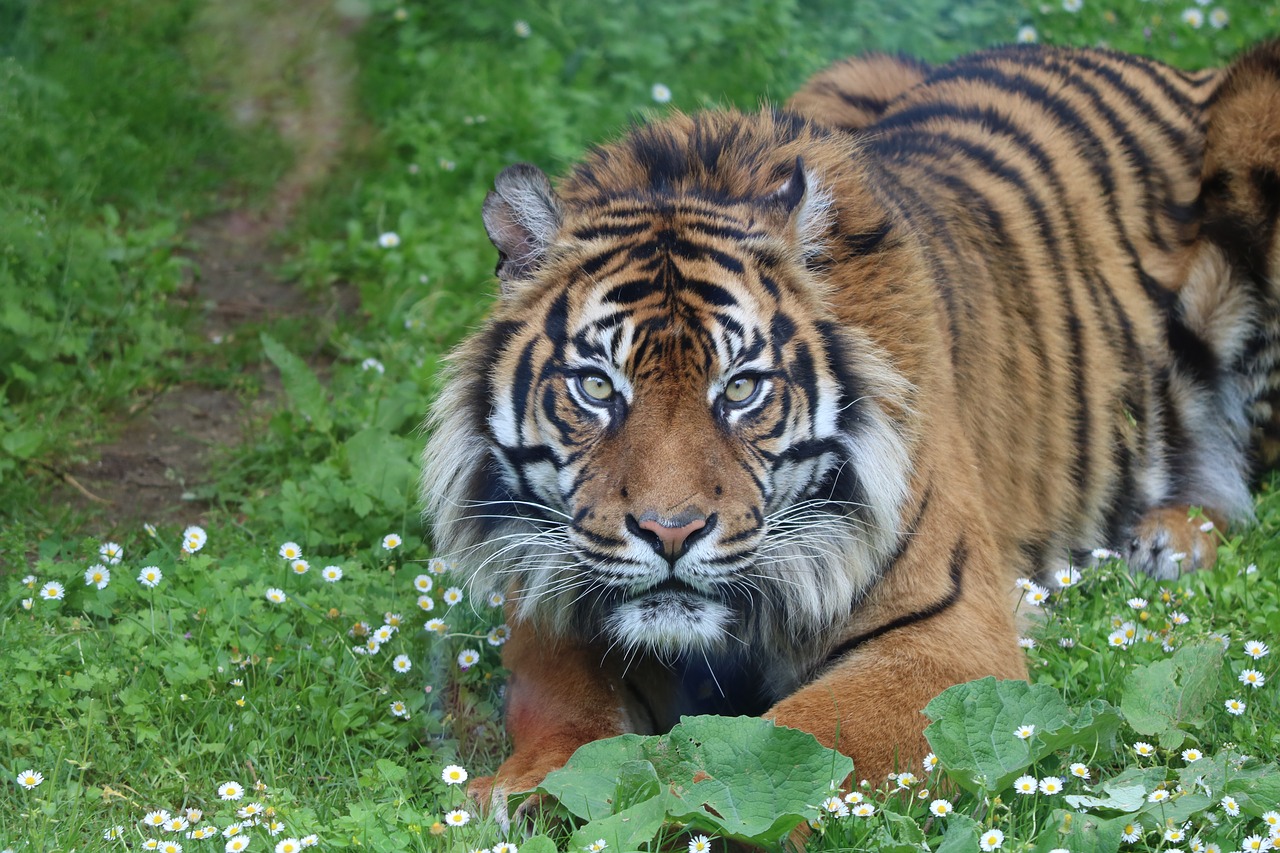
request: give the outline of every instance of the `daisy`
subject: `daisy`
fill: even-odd
[[[376,358],[370,357],[363,360],[360,366],[363,371],[374,371],[381,375],[385,373],[385,366]]]
[[[163,853],[183,853],[183,847],[179,842],[173,841],[166,841],[160,843],[156,849],[160,850]]]
[[[819,807],[834,817],[839,818],[849,815],[849,811],[848,807],[841,798],[833,796],[822,801]]]
[[[950,801],[943,799],[936,799],[930,804],[929,809],[932,814],[939,817],[945,817],[953,813],[954,807]]]
[[[428,571],[435,575],[440,575],[445,573],[450,568],[450,564],[441,558],[436,557],[428,561]]]
[[[1205,19],[1203,12],[1199,9],[1195,8],[1187,8],[1182,12],[1181,17],[1182,22],[1194,29],[1198,29],[1203,26]]]
[[[1212,10],[1209,15],[1209,23],[1216,29],[1220,29],[1224,28],[1228,25],[1230,18],[1228,11],[1220,7]],[[1256,569],[1256,567],[1252,566],[1250,568]]]
[[[1168,790],[1161,788],[1153,791],[1147,798],[1148,802],[1155,803],[1162,802],[1169,799],[1170,795]]]
[[[287,600],[287,596],[285,592],[278,588],[268,588],[265,592],[265,598],[270,602],[278,604],[283,603]]]
[[[381,644],[389,641],[394,635],[395,629],[387,625],[383,625],[374,631],[371,638]]]
[[[1244,641],[1244,649],[1246,654],[1250,657],[1256,660],[1266,656],[1269,652],[1268,646],[1263,642],[1255,640]]]
[[[44,584],[39,593],[41,598],[45,600],[59,600],[63,599],[65,592],[63,585],[56,581],[51,581]]]
[[[394,248],[400,245],[400,238],[397,233],[389,231],[381,233],[377,239],[378,245],[385,249],[389,249]]]
[[[103,834],[103,840],[114,840],[122,838],[126,828],[122,825],[116,825],[105,830]]]
[[[433,610],[435,606],[435,601],[431,596],[424,594],[417,597],[417,605],[423,612],[429,612]]]
[[[1063,0],[1062,5],[1063,9],[1068,12],[1073,14],[1079,11],[1083,5],[1083,0]]]
[[[1228,712],[1233,715],[1238,716],[1243,714],[1246,708],[1246,703],[1236,698],[1230,698],[1224,702],[1225,707]]]
[[[301,849],[301,843],[299,839],[290,837],[281,840],[275,846],[275,853],[298,853]]]
[[[301,558],[302,554],[300,546],[296,543],[291,541],[287,541],[280,546],[278,554],[281,558],[292,561]]]
[[[1117,552],[1104,548],[1098,548],[1091,551],[1091,556],[1094,560],[1099,562],[1113,559],[1117,559],[1121,556]]]
[[[1108,635],[1108,645],[1113,648],[1123,648],[1131,645],[1131,640],[1126,631],[1122,629],[1117,629]]]
[[[263,810],[263,805],[259,802],[250,802],[236,811],[237,816],[243,819],[248,819],[253,818],[261,814]]]
[[[408,719],[410,715],[409,711],[404,702],[400,700],[396,700],[391,703],[390,710],[393,716]]]
[[[856,805],[862,803],[866,797],[860,792],[856,791],[852,791],[844,796],[844,801],[851,805]]]
[[[155,811],[147,812],[145,817],[142,818],[142,822],[148,826],[165,826],[165,821],[169,821],[169,813],[162,808],[157,808]]]
[[[300,843],[303,848],[309,848],[318,845],[319,841],[317,834],[310,834],[300,839]]]
[[[1038,788],[1043,794],[1051,796],[1060,793],[1063,788],[1063,780],[1059,777],[1051,776],[1040,780]]]
[[[23,609],[28,611],[32,609],[34,605],[34,598],[25,598],[21,600],[21,605]]]
[[[449,785],[460,784],[468,780],[468,776],[467,772],[463,767],[456,765],[447,765],[442,772],[442,780]]]
[[[990,829],[981,835],[980,840],[980,848],[984,851],[990,851],[998,849],[1002,847],[1004,839],[1004,833],[997,829]],[[1071,0],[1065,0],[1065,2],[1071,2]],[[1075,0],[1078,4],[1081,0]]]
[[[449,605],[455,605],[463,601],[463,593],[461,589],[457,587],[450,587],[443,595],[444,602]]]
[[[266,823],[265,825],[269,834],[275,836],[284,831],[285,825],[279,819],[273,819]]]
[[[1021,740],[1026,740],[1032,737],[1036,726],[1027,724],[1020,726],[1014,731],[1014,735]]]
[[[688,853],[709,853],[710,849],[710,839],[704,835],[700,835],[691,838],[688,844]]]
[[[1171,611],[1169,617],[1173,625],[1178,626],[1184,625],[1189,623],[1189,618],[1186,614],[1179,611]]]
[[[207,534],[200,526],[188,526],[183,533],[183,551],[190,553],[194,553],[200,550],[207,542]]]
[[[419,574],[414,581],[414,588],[420,593],[428,593],[433,589],[434,582],[431,576],[426,574]]]
[[[457,657],[458,664],[461,669],[466,670],[470,668],[479,662],[480,656],[478,651],[471,649],[464,649]]]
[[[425,630],[429,632],[436,632],[442,634],[446,633],[447,629],[446,623],[442,619],[434,618],[427,621],[424,625]]]
[[[851,807],[851,814],[857,817],[868,817],[872,816],[876,813],[876,809],[871,803],[865,802],[861,802]]]
[[[381,642],[375,637],[370,639],[361,647],[357,647],[358,649],[363,648],[363,653],[371,655],[377,654],[381,647]]]
[[[1054,577],[1060,588],[1068,588],[1077,585],[1080,581],[1082,576],[1079,570],[1071,566],[1069,566],[1058,571]]]
[[[159,568],[154,566],[147,566],[142,568],[138,576],[137,581],[144,586],[150,588],[156,588],[163,578],[163,574]]]
[[[1164,833],[1164,840],[1175,843],[1181,842],[1185,837],[1185,831],[1178,827],[1168,827]]]
[[[44,777],[40,772],[29,769],[18,774],[16,778],[17,784],[28,790],[34,789],[44,781]]]
[[[217,834],[217,828],[211,824],[187,833],[186,837],[191,840],[201,840]]]
[[[399,673],[408,673],[412,668],[412,663],[408,655],[402,654],[395,657],[392,662],[392,666],[395,671]]]
[[[402,539],[398,534],[393,533],[385,535],[382,541],[382,547],[388,551],[393,550],[402,544]]]
[[[1148,603],[1147,599],[1139,597],[1129,598],[1127,603],[1132,609],[1141,611],[1147,607]]]
[[[1024,795],[1032,795],[1036,793],[1038,785],[1038,781],[1034,776],[1028,775],[1024,775],[1017,778],[1013,783],[1015,792]]]
[[[1032,584],[1032,588],[1025,593],[1024,600],[1028,604],[1039,607],[1048,601],[1050,594],[1048,590],[1036,584]]]
[[[230,838],[241,836],[241,837],[245,835],[246,824],[236,822],[230,824],[222,830],[223,837]]]
[[[1271,810],[1261,815],[1262,821],[1268,825],[1273,830],[1280,827],[1280,811]]]
[[[663,84],[659,83],[655,83],[651,88],[651,97],[656,103],[663,104],[670,102],[672,95],[671,90]]]
[[[1240,682],[1256,689],[1265,684],[1265,676],[1260,672],[1254,669],[1245,669],[1240,674],[1238,678]]]
[[[1015,580],[1014,584],[1015,588],[1022,590],[1024,592],[1029,592],[1037,585],[1028,578],[1023,577]]]
[[[233,781],[227,781],[218,786],[217,792],[221,799],[229,801],[239,800],[243,797],[244,791],[243,787],[237,782]]]
[[[1155,755],[1155,748],[1149,743],[1139,741],[1132,744],[1132,748],[1136,754],[1142,757],[1149,757]]]
[[[1272,849],[1272,843],[1269,838],[1265,838],[1258,835],[1250,835],[1244,839],[1241,845],[1241,851],[1247,851],[1247,853],[1258,853]]]
[[[303,559],[296,559],[290,565],[291,569],[295,575],[302,575],[308,572],[310,567],[309,562]]]
[[[1194,748],[1188,748],[1181,753],[1181,756],[1184,761],[1188,763],[1192,763],[1199,760],[1203,757],[1203,753],[1199,750]]]
[[[488,606],[495,608],[504,606],[505,600],[505,596],[500,592],[495,591],[488,594],[487,599],[486,598]]]
[[[505,624],[496,626],[489,631],[486,637],[488,644],[495,647],[503,645],[509,638],[510,634],[509,627]]]
[[[247,849],[249,844],[249,840],[248,836],[239,835],[228,840],[225,849],[226,853],[238,853]]]
[[[607,842],[603,839],[598,839],[598,840],[582,848],[589,853],[597,853],[604,850],[608,847]]]
[[[927,774],[931,773],[939,765],[939,760],[934,753],[931,752],[926,755],[922,761],[923,771]]]
[[[141,846],[142,850],[158,850],[161,842],[157,839],[149,838],[144,840]]]
[[[1141,836],[1143,831],[1141,823],[1134,823],[1126,824],[1121,835],[1121,839],[1127,843],[1135,843]]]
[[[446,814],[445,821],[448,825],[458,827],[466,825],[470,819],[470,815],[466,810],[460,809],[456,809]]]
[[[1077,762],[1070,765],[1069,770],[1072,776],[1086,781],[1090,779],[1090,770],[1084,763]]]
[[[190,824],[186,818],[180,815],[168,818],[164,823],[163,828],[169,832],[179,832],[187,830]]]
[[[335,583],[343,578],[343,569],[336,565],[325,566],[321,573],[323,580],[330,583]]]
[[[1020,44],[1036,43],[1038,40],[1038,34],[1035,27],[1030,25],[1024,25],[1016,32],[1015,41]]]
[[[1228,795],[1223,797],[1220,801],[1221,806],[1224,812],[1229,816],[1234,817],[1239,815],[1240,811],[1239,805],[1235,799]]]
[[[1020,637],[1018,640],[1019,647],[1026,650],[1030,650],[1036,648],[1036,642],[1033,638],[1027,637]]]
[[[87,569],[84,575],[86,586],[96,586],[99,590],[103,589],[109,584],[111,576],[109,571],[104,565],[95,565]]]
[[[118,543],[112,542],[106,542],[100,546],[99,553],[104,562],[113,565],[119,564],[123,556],[123,549]]]
[[[905,789],[914,785],[918,782],[918,778],[911,772],[904,772],[897,775],[896,781],[899,789]]]
[[[518,853],[518,849],[517,846],[508,842],[501,842],[491,847],[491,853]]]

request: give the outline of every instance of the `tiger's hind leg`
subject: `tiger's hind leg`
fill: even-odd
[[[1274,40],[1252,49],[1230,67],[1209,111],[1201,196],[1204,215],[1203,240],[1220,249],[1242,294],[1255,301],[1258,314],[1251,334],[1241,350],[1236,365],[1252,434],[1251,447],[1256,473],[1280,466],[1280,40]]]
[[[1177,355],[1167,387],[1178,458],[1171,461],[1176,471],[1164,500],[1141,517],[1122,548],[1132,568],[1163,579],[1215,563],[1218,528],[1229,522],[1246,522],[1252,519],[1252,501],[1247,488],[1252,475],[1280,463],[1280,43],[1277,39],[1242,55],[1226,72],[1207,112],[1204,159],[1199,200],[1201,229],[1189,252],[1175,314],[1170,320],[1171,340]],[[1201,506],[1214,527],[1202,531],[1203,519],[1190,513],[1190,506]]]

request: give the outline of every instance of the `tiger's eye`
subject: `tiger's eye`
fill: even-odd
[[[605,376],[601,374],[588,374],[580,378],[579,382],[583,391],[589,398],[599,401],[608,401],[614,394],[614,388],[611,381]]]
[[[741,403],[751,398],[757,388],[757,377],[743,375],[730,380],[724,391],[724,396],[730,403]]]

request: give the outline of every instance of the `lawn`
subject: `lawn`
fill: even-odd
[[[509,837],[465,802],[463,777],[492,771],[506,747],[500,721],[502,601],[474,600],[450,565],[434,558],[416,501],[420,429],[441,358],[487,310],[495,259],[478,212],[495,173],[521,159],[559,175],[591,143],[619,135],[629,122],[669,110],[778,102],[828,60],[867,49],[905,51],[933,60],[1016,38],[1137,50],[1191,68],[1214,64],[1280,28],[1279,0],[1104,0],[875,3],[858,0],[563,0],[483,3],[70,0],[0,0],[0,582],[0,850],[358,848],[377,850],[604,850],[723,849],[725,837],[776,845],[796,821],[812,822],[810,849],[1262,850],[1280,819],[1280,534],[1280,480],[1259,485],[1256,528],[1223,531],[1217,568],[1160,584],[1105,558],[1041,602],[1025,598],[1033,686],[973,684],[947,694],[930,707],[937,764],[839,796],[840,758],[753,721],[690,720],[696,740],[738,744],[759,766],[748,773],[741,754],[680,755],[676,741],[633,739],[586,750],[550,785],[566,809],[533,838]],[[676,793],[692,767],[712,767],[724,787],[695,802]],[[156,430],[177,449],[144,481],[133,467],[150,464]],[[221,409],[218,430],[191,415]]]

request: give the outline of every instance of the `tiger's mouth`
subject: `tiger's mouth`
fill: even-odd
[[[676,653],[696,649],[705,650],[720,647],[729,635],[728,628],[734,617],[729,607],[679,579],[671,578],[638,593],[618,605],[607,621],[608,628],[622,643],[630,647],[642,647],[661,653]]]

